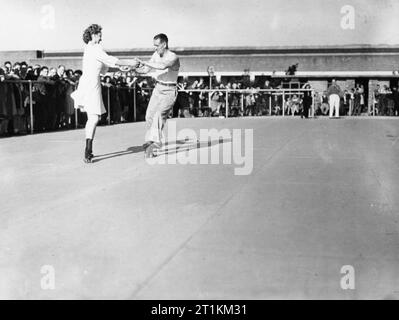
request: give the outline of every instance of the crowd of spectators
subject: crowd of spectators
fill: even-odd
[[[377,84],[375,89],[372,93],[371,97],[373,100],[370,104],[366,103],[368,97],[366,95],[364,86],[360,84],[356,84],[354,88],[347,88],[343,89],[340,95],[340,115],[356,116],[363,115],[397,116],[399,115],[399,92],[397,87],[390,88],[387,84],[382,85]],[[316,91],[314,96],[315,104],[315,115],[329,115],[329,105],[327,91],[319,92]]]
[[[304,91],[293,90],[290,93],[278,91],[283,88],[283,83],[278,80],[272,81],[269,79],[259,79],[253,83],[244,77],[240,80],[234,79],[229,79],[220,82],[212,81],[213,85],[209,87],[209,82],[203,78],[193,79],[190,83],[181,79],[178,84],[180,90],[176,107],[178,117],[203,117],[211,116],[226,117],[226,98],[225,89],[229,90],[227,97],[228,117],[246,116],[284,115],[295,115],[308,116],[308,110],[312,103],[305,89],[312,89],[308,83],[303,84],[297,88]],[[191,90],[209,90],[207,91],[197,92]]]
[[[6,61],[0,69],[0,135],[22,134],[27,133],[30,128],[30,93],[29,84],[26,80],[32,80],[32,99],[34,123],[34,128],[35,132],[49,131],[61,128],[69,128],[72,124],[74,112],[74,106],[70,94],[74,89],[82,73],[78,70],[67,70],[61,65],[56,68],[50,68],[38,65],[31,66],[24,62],[11,64],[11,61]]]
[[[226,105],[229,117],[247,116],[286,115],[308,117],[314,102],[314,116],[329,115],[329,104],[327,92],[315,92],[313,97],[307,89],[312,89],[311,85],[305,81],[298,83],[297,91],[283,92],[279,89],[287,89],[282,80],[271,78],[261,77],[253,83],[247,75],[240,77],[224,77],[218,82],[215,77],[193,77],[185,78],[179,77],[178,82],[179,95],[170,117],[226,117]],[[7,60],[0,68],[0,135],[24,134],[30,131],[30,100],[29,83],[20,80],[32,80],[32,98],[34,131],[39,132],[82,127],[86,121],[85,114],[75,110],[70,94],[76,87],[82,74],[80,70],[67,69],[61,64],[57,68],[37,65],[29,65],[25,62],[12,63]],[[103,87],[103,98],[107,111],[99,124],[115,123],[145,120],[145,112],[155,83],[151,77],[136,78],[132,72],[114,72],[101,76]],[[350,115],[371,114],[371,109],[367,107],[364,87],[358,83],[354,88],[341,90],[340,99],[340,115]],[[377,115],[399,115],[399,88],[390,88],[386,85],[378,85],[373,95],[375,107],[372,111]],[[226,89],[230,90],[226,101]],[[134,102],[137,108],[134,113]],[[265,89],[274,91],[261,91]]]
[[[62,64],[56,68],[37,65],[30,66],[25,62],[18,62],[13,64],[7,60],[0,68],[0,136],[23,134],[30,132],[30,92],[28,80],[32,80],[32,98],[33,128],[34,132],[40,132],[81,127],[85,125],[86,115],[78,110],[75,118],[74,103],[70,95],[76,88],[82,74],[81,70],[66,69]],[[134,92],[133,87],[137,88],[136,103],[137,108],[136,120],[144,120],[146,107],[150,96],[150,90],[143,90],[153,86],[151,79],[142,79],[138,80],[130,73],[116,72],[102,77],[103,89],[103,99],[108,112],[102,117],[101,124],[134,121]]]
[[[373,93],[374,101],[376,108],[375,112],[377,115],[390,116],[399,116],[399,94],[398,87],[394,87],[390,88],[387,84],[383,85],[377,84],[376,88]]]

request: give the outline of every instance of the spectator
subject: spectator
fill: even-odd
[[[360,92],[360,113],[364,112],[365,108],[364,109],[365,104],[365,100],[364,91],[365,93],[364,86],[362,85],[360,85],[359,94]]]
[[[65,77],[65,66],[61,65],[59,65],[57,69],[56,74],[58,79],[61,79]]]
[[[35,66],[34,64],[33,71],[35,79],[36,80],[39,76],[40,75],[41,67],[39,64],[36,64]]]
[[[321,97],[321,106],[320,110],[322,115],[327,115],[329,112],[330,107],[329,105],[327,91],[324,91]]]
[[[361,113],[361,91],[360,84],[357,84],[354,90],[354,106],[353,115],[360,115]]]
[[[394,115],[397,116],[399,115],[399,92],[397,87],[393,87],[392,93],[392,97],[394,105]]]
[[[341,89],[338,84],[337,84],[335,79],[333,79],[332,82],[331,86],[327,89],[327,94],[329,98],[329,104],[330,110],[329,114],[330,118],[333,117],[334,109],[335,111],[335,117],[339,117],[340,98],[342,95],[342,93]]]
[[[7,74],[9,74],[12,70],[12,65],[10,61],[6,61],[4,64],[5,72]]]
[[[304,91],[303,94],[303,103],[301,115],[301,118],[306,117],[304,118],[308,118],[309,114],[309,111],[312,105],[313,101],[312,96],[312,92],[310,91]],[[311,87],[310,83],[306,82],[303,86],[302,88],[307,90],[311,89]]]
[[[57,69],[55,68],[50,68],[48,73],[48,77],[51,78],[53,78],[57,73]]]
[[[44,66],[40,70],[40,74],[38,78],[38,83],[35,83],[34,88],[34,95],[35,107],[33,111],[35,131],[40,132],[44,131],[50,127],[51,118],[49,114],[48,88],[47,84],[51,81],[48,76],[48,68]]]
[[[350,106],[351,100],[351,96],[350,92],[346,89],[344,90],[343,99],[343,114],[350,115],[351,115],[351,104]]]
[[[255,109],[255,99],[254,92],[250,91],[250,93],[245,95],[245,108],[244,115],[246,116],[250,116],[254,115]],[[248,92],[250,89],[248,86],[247,88]]]

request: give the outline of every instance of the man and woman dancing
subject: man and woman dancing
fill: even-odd
[[[77,90],[70,95],[75,100],[75,107],[87,113],[87,121],[85,126],[86,144],[84,155],[84,161],[91,164],[93,157],[93,142],[97,125],[102,114],[106,112],[102,98],[100,74],[107,72],[108,68],[120,68],[123,72],[132,69],[138,74],[153,74],[156,79],[156,85],[153,91],[146,113],[146,128],[144,148],[146,157],[151,157],[155,155],[157,149],[161,148],[164,139],[163,130],[168,114],[175,102],[177,95],[177,78],[180,65],[179,58],[168,47],[168,37],[164,34],[158,34],[153,38],[155,51],[150,60],[146,62],[136,58],[122,60],[107,54],[100,45],[102,38],[102,27],[96,24],[92,24],[83,32],[83,40],[85,44],[83,59],[82,77],[80,79]]]

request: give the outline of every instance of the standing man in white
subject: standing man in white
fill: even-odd
[[[332,79],[332,83],[330,87],[328,88],[327,93],[327,94],[329,98],[329,107],[330,105],[329,113],[329,117],[332,118],[333,116],[334,108],[335,110],[335,117],[337,118],[339,117],[340,97],[342,96],[342,92],[341,89],[338,84],[337,84],[335,79]]]
[[[140,63],[136,60],[120,60],[117,58],[109,55],[105,52],[100,44],[102,37],[102,27],[96,24],[92,24],[83,32],[83,40],[86,45],[84,49],[82,75],[77,90],[70,95],[75,100],[75,108],[81,108],[83,112],[87,113],[87,120],[85,128],[86,140],[86,146],[84,156],[84,161],[88,163],[92,162],[93,155],[92,146],[97,124],[102,114],[106,113],[102,97],[100,77],[100,73],[106,73],[109,67],[115,67],[130,66],[137,67]]]
[[[153,91],[146,113],[146,129],[144,149],[146,158],[154,156],[154,151],[162,147],[162,141],[164,140],[163,129],[167,119],[169,112],[175,103],[177,96],[177,80],[180,66],[180,62],[178,56],[168,48],[168,37],[163,33],[155,35],[153,41],[155,51],[148,63],[140,60],[140,67],[135,70],[137,73],[142,74],[153,72],[156,79],[156,85]]]

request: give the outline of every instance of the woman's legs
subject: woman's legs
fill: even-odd
[[[85,129],[86,139],[86,144],[84,160],[86,163],[91,162],[92,158],[93,158],[92,147],[94,137],[96,129],[96,127],[99,121],[100,117],[99,115],[95,114],[87,114],[88,119],[86,123]]]

